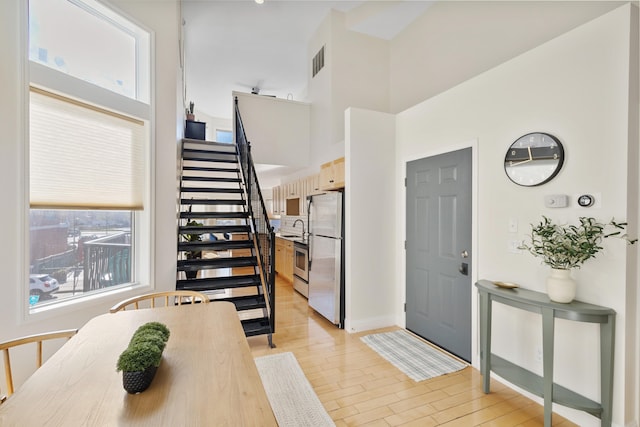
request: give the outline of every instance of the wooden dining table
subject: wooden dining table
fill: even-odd
[[[85,426],[276,426],[277,424],[251,353],[234,305],[228,302],[212,302],[208,304],[198,304],[134,310],[101,315],[92,319],[53,355],[4,403],[0,405],[0,427]],[[139,326],[150,321],[165,323],[171,333],[155,377],[149,388],[140,394],[129,394],[122,388],[122,373],[116,372],[116,364],[119,354],[126,348],[131,337]]]

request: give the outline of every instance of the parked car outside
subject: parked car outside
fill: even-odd
[[[57,280],[47,274],[30,274],[30,294],[35,295],[51,294],[59,289],[59,284]]]

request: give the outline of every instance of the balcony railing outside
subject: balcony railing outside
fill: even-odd
[[[83,270],[84,274],[83,281],[83,291],[85,292],[131,282],[131,234],[123,232],[85,242],[84,247]]]

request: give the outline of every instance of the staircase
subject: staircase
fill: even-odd
[[[274,233],[269,224],[250,155],[250,150],[239,121],[241,136],[236,138],[239,145],[188,139],[184,139],[182,145],[182,168],[180,208],[180,216],[178,230],[178,256],[176,289],[194,290],[207,294],[212,301],[231,301],[236,307],[246,336],[268,335],[269,346],[274,347],[271,334],[275,332]]]

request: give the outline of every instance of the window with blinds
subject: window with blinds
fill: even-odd
[[[143,208],[144,182],[144,154],[148,132],[144,122],[33,88],[30,99],[30,203],[32,208],[138,210]]]
[[[28,291],[24,293],[32,314],[59,303],[136,284],[149,273],[151,219],[145,201],[149,199],[151,112],[150,98],[151,34],[105,3],[94,0],[29,0],[29,60],[30,87],[29,102],[29,181],[30,211],[29,215],[30,249]]]

